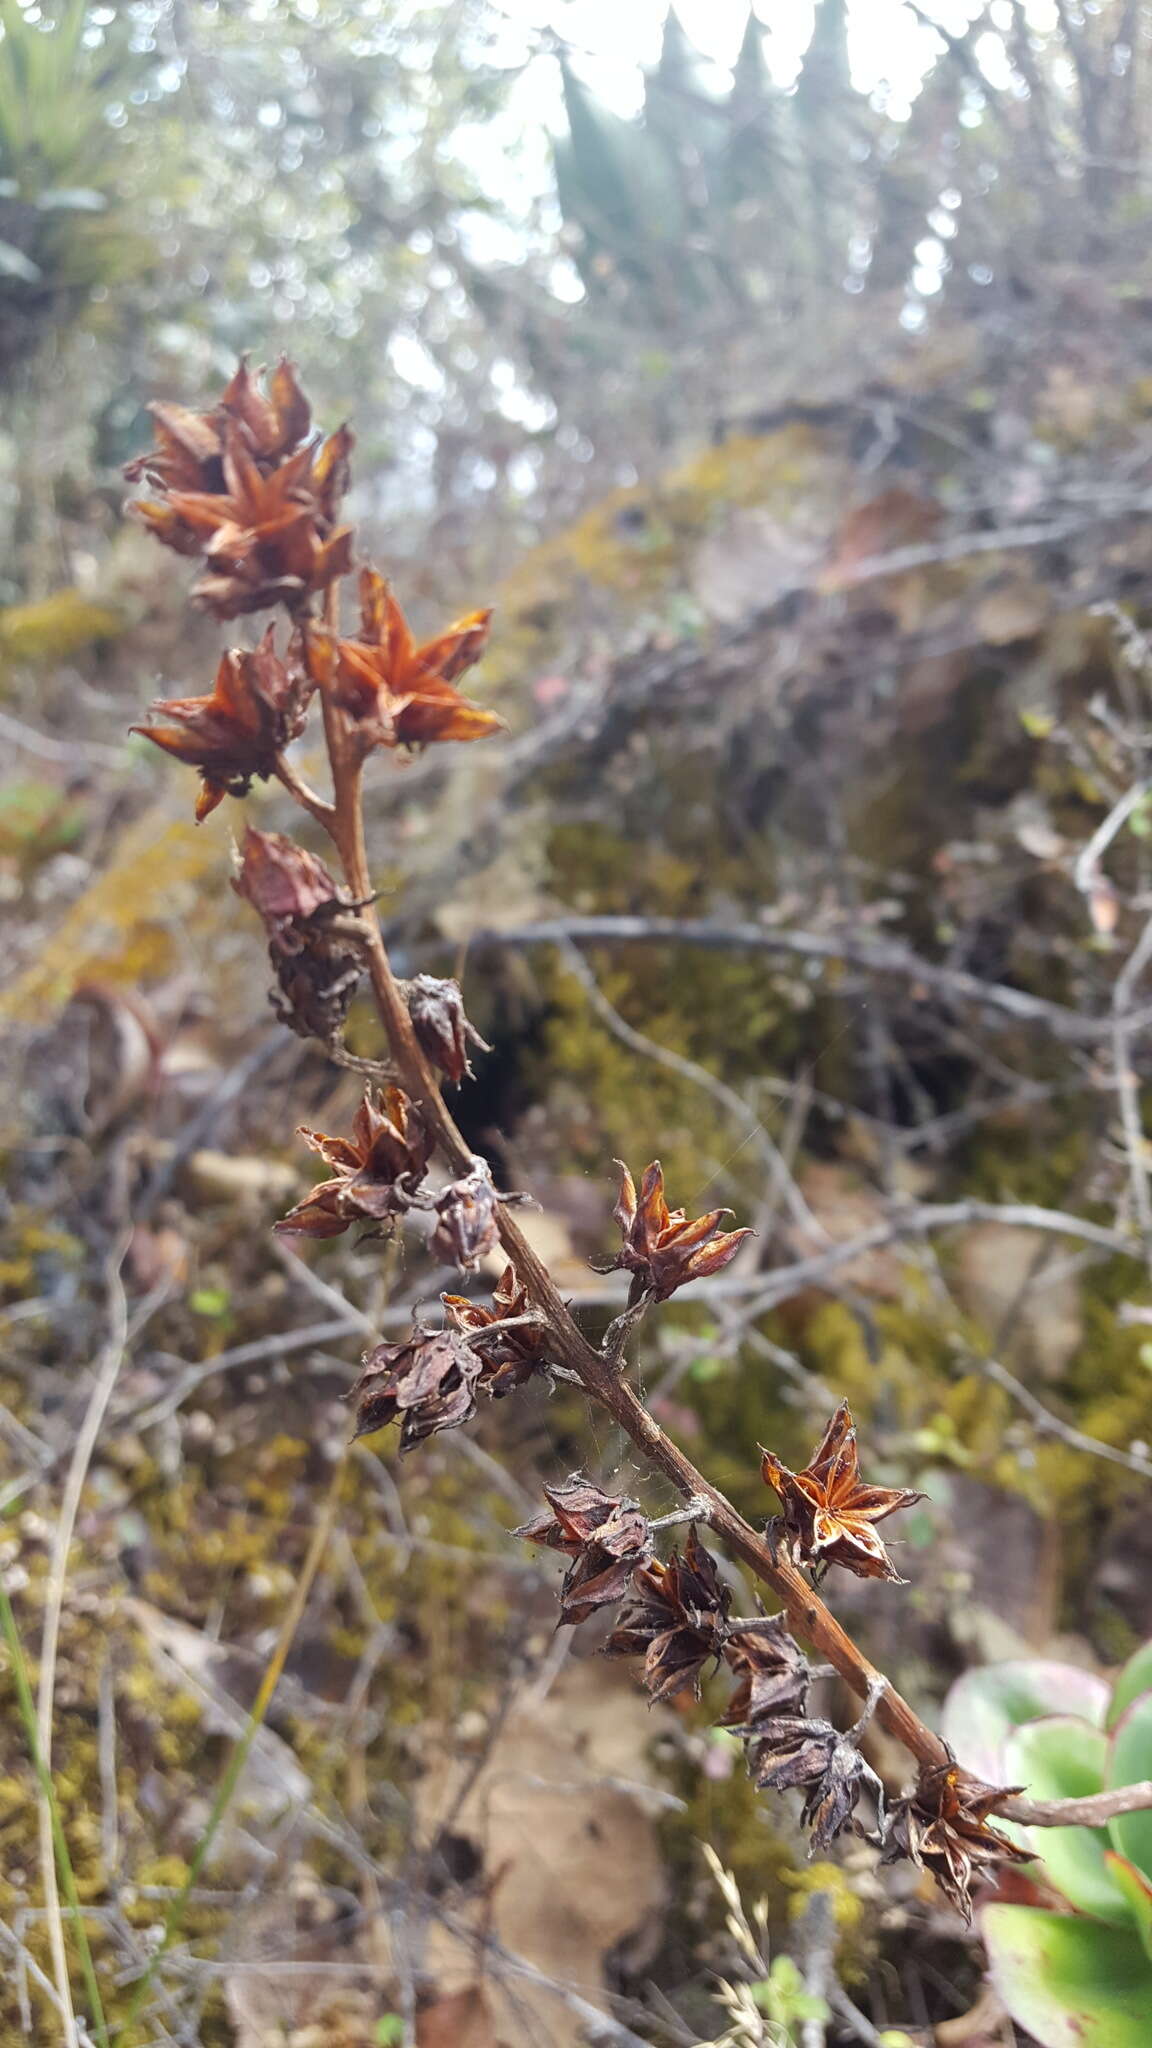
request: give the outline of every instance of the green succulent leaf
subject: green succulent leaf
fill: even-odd
[[[942,1733],[964,1766],[990,1783],[1005,1782],[1005,1742],[1012,1731],[1025,1723],[1055,1715],[1078,1715],[1095,1727],[1102,1727],[1111,1694],[1107,1682],[1080,1668],[1047,1659],[1009,1661],[969,1671],[951,1688],[944,1705]]]
[[[992,1979],[1012,2019],[1046,2048],[1147,2048],[1152,1997],[1152,1966],[1135,1932],[1107,1926],[1090,1919],[1017,1905],[993,1905],[984,1912],[981,1922]]]
[[[1014,1732],[1005,1745],[1005,1774],[1011,1782],[1025,1785],[1028,1797],[1043,1800],[1090,1796],[1102,1790],[1110,1745],[1102,1730],[1070,1715],[1035,1721]],[[1083,1827],[1015,1829],[1007,1828],[1040,1856],[1045,1877],[1075,1908],[1117,1925],[1129,1925],[1132,1917],[1124,1894],[1116,1889],[1105,1860],[1111,1845],[1107,1828],[1091,1829]]]
[[[1152,1779],[1152,1695],[1152,1691],[1142,1694],[1128,1707],[1113,1731],[1105,1779],[1106,1788],[1110,1790]],[[1137,1866],[1144,1876],[1152,1880],[1152,1809],[1120,1816],[1108,1824],[1113,1848]]]
[[[1126,1898],[1146,1953],[1152,1960],[1152,1883],[1127,1859],[1110,1850],[1104,1856],[1112,1881]]]
[[[1114,1684],[1111,1703],[1105,1725],[1110,1730],[1115,1727],[1125,1712],[1140,1695],[1152,1689],[1152,1640],[1140,1647],[1122,1668]]]

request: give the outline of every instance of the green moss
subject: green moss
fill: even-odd
[[[0,610],[0,677],[8,667],[40,667],[65,660],[87,647],[115,638],[123,627],[123,620],[110,607],[93,602],[76,589],[65,588],[44,599]]]
[[[651,631],[683,589],[692,553],[729,509],[753,505],[775,510],[784,523],[794,522],[802,498],[810,519],[813,497],[826,499],[830,515],[846,479],[843,458],[825,448],[818,433],[804,423],[791,423],[761,437],[739,436],[706,451],[660,479],[609,494],[566,531],[531,551],[505,584],[499,598],[500,629],[485,671],[495,686],[557,660],[569,635],[594,629],[633,641]]]

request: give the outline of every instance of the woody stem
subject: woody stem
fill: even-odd
[[[945,1747],[908,1704],[878,1673],[791,1560],[778,1555],[666,1434],[613,1363],[588,1342],[570,1314],[544,1264],[502,1204],[497,1215],[500,1240],[522,1286],[545,1322],[555,1358],[575,1374],[588,1396],[622,1428],[646,1460],[703,1513],[718,1539],[781,1601],[793,1631],[807,1640],[860,1698],[867,1700],[880,1693],[876,1719],[920,1763],[934,1768],[948,1761]],[[474,1157],[442,1098],[437,1076],[416,1037],[404,998],[387,955],[374,902],[364,834],[361,757],[337,710],[324,695],[323,708],[333,787],[332,835],[352,898],[366,906],[360,915],[361,935],[373,996],[402,1085],[421,1109],[451,1170],[462,1176],[473,1169]]]

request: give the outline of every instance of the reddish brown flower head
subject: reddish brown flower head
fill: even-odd
[[[788,1628],[786,1616],[781,1613],[756,1629],[731,1635],[724,1644],[724,1659],[738,1681],[719,1726],[753,1728],[764,1719],[788,1715],[803,1716],[811,1679],[811,1668]]]
[[[542,1323],[525,1324],[519,1320],[533,1312],[527,1292],[520,1286],[513,1266],[508,1265],[493,1291],[490,1308],[468,1297],[443,1293],[441,1297],[450,1326],[465,1333],[485,1332],[476,1347],[482,1362],[482,1379],[485,1391],[498,1398],[542,1370],[547,1360],[547,1334]],[[505,1328],[510,1321],[519,1326]]]
[[[492,1049],[466,1018],[460,987],[455,981],[422,974],[403,984],[405,999],[416,1035],[424,1051],[455,1086],[472,1073],[468,1055],[469,1044],[485,1052]]]
[[[1032,1854],[989,1825],[989,1816],[1024,1788],[991,1786],[967,1777],[952,1760],[947,1764],[921,1770],[915,1792],[893,1804],[884,1833],[883,1863],[908,1858],[917,1867],[929,1870],[946,1897],[970,1921],[972,1884],[998,1865],[1035,1860]]]
[[[263,390],[243,361],[217,406],[201,415],[176,406],[154,407],[157,445],[126,467],[128,478],[151,482],[158,494],[132,506],[133,513],[165,545],[188,556],[204,555],[208,572],[193,589],[194,599],[222,619],[282,603],[294,612],[351,567],[351,530],[335,528],[336,507],[346,484],[351,435],[345,427],[319,446],[310,439],[311,412],[290,365],[283,359]]]
[[[405,1453],[436,1432],[465,1423],[474,1412],[476,1388],[482,1365],[478,1354],[460,1334],[450,1330],[428,1332],[418,1329],[401,1344],[382,1343],[364,1357],[362,1373],[347,1396],[358,1404],[354,1437],[364,1436],[392,1423],[401,1424],[400,1450]]]
[[[362,971],[361,952],[349,937],[334,930],[334,921],[352,906],[322,861],[283,834],[260,832],[249,825],[244,836],[241,864],[232,886],[261,916],[268,934],[270,957],[280,989],[271,997],[278,1016],[301,1036],[314,1037],[329,1045],[337,1040]]]
[[[312,686],[290,645],[286,659],[279,658],[273,645],[274,629],[270,626],[255,650],[231,650],[221,657],[212,695],[155,702],[149,709],[152,716],[172,723],[133,727],[175,758],[200,770],[203,786],[195,811],[200,822],[228,795],[246,796],[253,778],[273,775],[277,755],[302,731]]]
[[[623,1230],[623,1245],[614,1265],[634,1273],[633,1291],[662,1301],[689,1281],[714,1275],[734,1258],[742,1243],[755,1233],[746,1228],[723,1232],[719,1225],[729,1211],[720,1208],[690,1222],[682,1209],[668,1210],[661,1164],[654,1161],[643,1174],[639,1195],[627,1166],[616,1160],[621,1175],[620,1190],[613,1214]]]
[[[855,1427],[847,1402],[840,1403],[808,1465],[800,1472],[791,1472],[773,1453],[762,1449],[762,1476],[782,1500],[784,1528],[798,1562],[811,1565],[839,1564],[856,1575],[902,1582],[874,1525],[901,1508],[924,1498],[923,1494],[905,1489],[867,1486],[860,1481]]]
[[[265,475],[247,451],[238,432],[230,427],[224,436],[224,492],[172,492],[157,505],[144,501],[133,510],[158,538],[184,553],[203,552],[209,573],[193,587],[193,599],[224,620],[282,603],[297,612],[308,597],[351,569],[352,536],[348,527],[329,533],[312,482],[312,452],[305,448]]]
[[[302,1127],[299,1133],[333,1170],[333,1177],[315,1186],[275,1229],[324,1239],[340,1234],[359,1221],[390,1224],[413,1205],[433,1147],[433,1138],[415,1106],[398,1087],[389,1086],[374,1101],[370,1089],[357,1111],[349,1138],[328,1136]]]
[[[476,1157],[472,1172],[445,1188],[435,1201],[436,1223],[430,1242],[431,1249],[436,1256],[467,1271],[474,1270],[483,1258],[499,1247],[498,1200],[487,1163]]]
[[[517,1536],[564,1552],[572,1561],[560,1591],[560,1623],[577,1625],[598,1609],[620,1600],[628,1589],[633,1572],[653,1561],[649,1521],[635,1501],[627,1497],[613,1498],[577,1473],[562,1485],[543,1489],[552,1509],[512,1532]]]
[[[360,728],[365,746],[419,747],[440,741],[479,739],[502,728],[501,719],[459,695],[454,681],[479,659],[487,639],[490,611],[471,612],[434,640],[417,646],[400,607],[384,580],[373,570],[364,569],[360,575],[361,636],[334,642],[332,688],[335,699]]]
[[[674,1550],[665,1566],[656,1561],[634,1572],[633,1599],[606,1645],[609,1653],[644,1657],[644,1682],[654,1699],[667,1699],[689,1686],[699,1698],[701,1673],[705,1664],[722,1654],[730,1596],[719,1577],[713,1558],[697,1540],[694,1527],[688,1535],[684,1558]]]

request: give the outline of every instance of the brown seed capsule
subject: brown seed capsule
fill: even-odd
[[[690,1529],[683,1558],[674,1549],[666,1565],[655,1561],[633,1573],[633,1601],[623,1614],[606,1647],[611,1654],[644,1656],[644,1684],[655,1699],[667,1699],[689,1686],[699,1698],[702,1668],[722,1653],[730,1595],[720,1579],[713,1559]]]
[[[917,1867],[929,1870],[947,1899],[970,1921],[972,1885],[998,1865],[1035,1860],[1032,1854],[989,1825],[989,1816],[1024,1788],[991,1786],[966,1776],[952,1760],[943,1766],[922,1768],[914,1793],[894,1803],[885,1826],[881,1862],[894,1862],[905,1856]]]
[[[217,405],[203,414],[175,406],[154,406],[156,445],[125,467],[130,481],[146,480],[157,494],[132,505],[133,513],[161,543],[186,556],[203,555],[209,572],[194,587],[193,599],[222,619],[281,603],[298,613],[309,596],[348,572],[352,563],[352,530],[334,526],[338,501],[347,485],[347,466],[352,437],[345,427],[318,446],[310,437],[311,411],[289,363],[283,358],[263,389],[243,360]]]
[[[422,974],[403,984],[403,991],[415,1033],[423,1049],[454,1086],[472,1073],[467,1053],[470,1044],[485,1052],[492,1049],[466,1018],[460,988],[455,981]]]
[[[560,1621],[565,1624],[578,1624],[599,1608],[617,1602],[627,1591],[634,1572],[653,1561],[649,1521],[632,1498],[611,1498],[580,1475],[574,1475],[563,1485],[543,1489],[552,1509],[512,1532],[517,1536],[564,1552],[572,1561],[560,1591]]]
[[[434,1206],[437,1220],[430,1243],[434,1255],[467,1271],[475,1269],[482,1259],[499,1246],[498,1199],[486,1161],[476,1157],[472,1172],[449,1185],[437,1198]]]
[[[330,1046],[337,1041],[362,972],[360,948],[333,927],[336,918],[353,907],[322,861],[285,835],[247,827],[240,864],[232,886],[260,914],[269,938],[269,954],[280,989],[272,998],[278,1016],[302,1037],[315,1037]]]
[[[419,747],[444,740],[471,741],[502,729],[501,718],[470,702],[453,687],[455,680],[479,659],[487,638],[490,611],[482,610],[466,615],[433,640],[418,646],[397,601],[379,573],[365,568],[360,577],[361,631],[358,637],[340,638],[331,643],[333,699],[360,729],[365,750],[379,746]]]
[[[475,1410],[475,1391],[482,1363],[476,1351],[460,1334],[449,1330],[429,1332],[418,1329],[401,1344],[382,1343],[364,1357],[362,1373],[347,1397],[357,1403],[356,1438],[396,1422],[401,1426],[400,1449],[405,1452],[432,1435],[467,1421]]]

